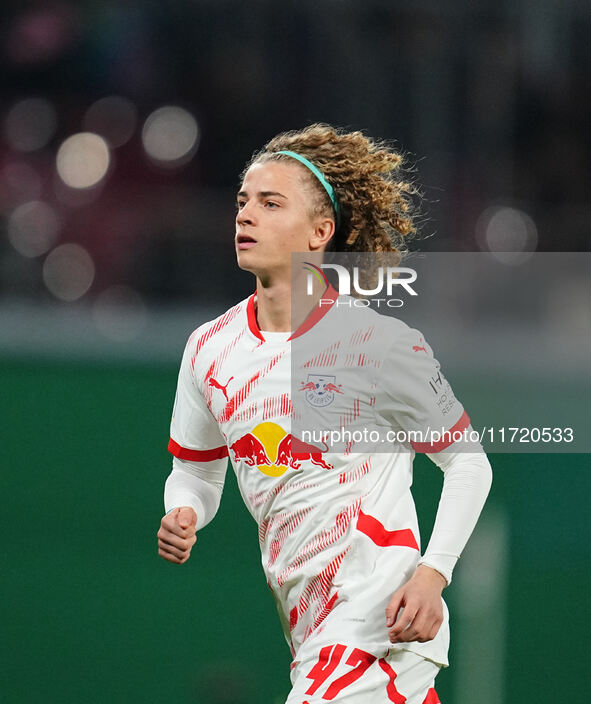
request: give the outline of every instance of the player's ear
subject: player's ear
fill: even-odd
[[[310,246],[311,250],[323,249],[328,243],[333,236],[335,231],[335,223],[333,219],[329,218],[323,218],[317,221],[314,230],[310,239]]]

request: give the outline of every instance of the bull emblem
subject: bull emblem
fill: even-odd
[[[330,405],[334,400],[336,394],[343,394],[342,385],[336,383],[336,376],[332,375],[327,375],[309,374],[306,382],[302,381],[299,391],[304,391],[306,400],[314,407],[324,407]]]

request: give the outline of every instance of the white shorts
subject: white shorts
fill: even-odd
[[[440,704],[434,688],[434,680],[441,666],[412,652],[397,649],[383,659],[357,648],[337,644],[322,648],[316,658],[299,663],[292,677],[293,687],[285,704],[324,704],[328,701],[346,704]]]

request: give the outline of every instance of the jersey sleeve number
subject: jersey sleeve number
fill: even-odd
[[[344,689],[363,676],[363,675],[377,659],[376,656],[359,649],[354,648],[344,664],[353,667],[350,671],[333,680],[327,688],[321,699],[325,700],[332,700]],[[339,643],[321,649],[318,661],[308,673],[307,678],[313,681],[306,694],[311,696],[329,679],[340,663],[347,648]],[[394,683],[397,674],[383,658],[377,661],[380,667],[388,677],[388,683],[386,689],[389,700],[397,704],[402,704],[407,700],[398,691]]]

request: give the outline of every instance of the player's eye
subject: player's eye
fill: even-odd
[[[236,203],[236,210],[240,210],[244,207],[245,203],[245,201],[243,200],[238,200]]]
[[[279,205],[279,204],[275,202],[271,201],[266,201],[265,203],[265,207],[272,208],[272,209],[280,206]]]

